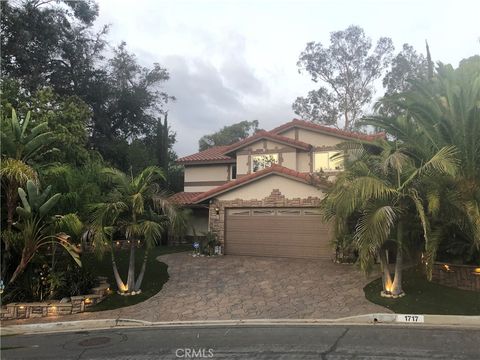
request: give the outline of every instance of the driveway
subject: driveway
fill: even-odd
[[[370,280],[352,265],[335,264],[327,260],[312,260],[237,256],[203,257],[194,258],[188,253],[177,253],[160,256],[158,260],[168,264],[169,280],[159,293],[142,303],[116,310],[66,316],[63,320],[114,318],[118,317],[154,321],[199,320],[242,319],[278,319],[282,318],[303,319],[329,319],[375,312],[390,312],[386,309],[366,301],[362,289]],[[51,321],[52,318],[44,318],[40,321]]]

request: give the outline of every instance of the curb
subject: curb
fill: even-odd
[[[98,330],[116,328],[161,327],[188,327],[195,326],[199,327],[218,326],[302,326],[329,325],[384,325],[417,326],[442,327],[469,327],[480,328],[480,316],[434,315],[423,315],[423,321],[416,323],[407,323],[398,320],[403,314],[379,313],[368,314],[334,319],[259,319],[209,320],[153,322],[131,319],[110,319],[86,320],[46,323],[15,325],[1,327],[1,336],[10,335],[33,334],[64,332],[86,330]]]

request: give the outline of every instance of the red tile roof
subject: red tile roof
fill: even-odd
[[[191,163],[198,162],[217,162],[215,161],[222,162],[234,162],[235,160],[228,156],[224,155],[226,149],[231,146],[216,146],[200,152],[180,158],[176,161],[180,163],[187,162]]]
[[[372,141],[378,138],[384,138],[386,133],[366,134],[355,132],[347,131],[316,124],[312,122],[297,119],[293,119],[293,120],[289,122],[271,130],[270,133],[278,134],[279,133],[294,127],[296,126],[326,133],[330,133],[335,136],[340,136],[340,137],[357,139],[369,141]]]
[[[255,134],[245,139],[235,143],[229,146],[225,151],[225,153],[228,153],[253,142],[257,141],[261,139],[268,139],[291,145],[294,147],[303,149],[304,150],[308,150],[312,147],[310,144],[293,139],[266,131],[263,130],[258,132]]]
[[[196,197],[202,194],[202,192],[180,192],[173,195],[168,198],[170,202],[174,203],[172,204],[183,205],[192,204],[192,200]]]
[[[311,149],[312,145],[307,143],[277,134],[292,128],[297,127],[305,128],[324,133],[328,133],[338,137],[364,140],[368,141],[372,141],[376,139],[385,137],[385,133],[366,134],[341,130],[313,123],[308,121],[293,119],[293,120],[270,131],[261,131],[245,139],[226,146],[218,146],[190,155],[181,158],[176,161],[179,163],[188,163],[192,164],[199,163],[235,163],[235,158],[225,155],[241,147],[261,139],[269,139],[293,146],[307,151]]]
[[[277,164],[273,164],[272,166],[254,173],[249,174],[220,186],[202,193],[193,199],[191,203],[198,203],[220,193],[222,193],[228,190],[245,184],[254,180],[265,176],[271,174],[277,174],[294,178],[305,183],[313,184],[313,180],[312,176],[308,173],[299,172],[282,166]]]

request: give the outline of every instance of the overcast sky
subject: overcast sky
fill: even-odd
[[[382,36],[391,37],[398,51],[403,43],[409,43],[424,54],[424,41],[428,38],[433,60],[456,65],[463,58],[480,53],[478,18],[480,11],[480,0],[432,1],[408,0],[396,1],[380,0],[362,1],[358,0],[342,1],[266,1],[219,1],[99,0],[100,12],[98,24],[111,24],[109,39],[113,44],[125,40],[130,51],[136,54],[142,65],[148,66],[157,61],[169,70],[171,78],[165,86],[166,91],[177,98],[176,102],[169,105],[169,118],[172,128],[178,134],[175,149],[180,156],[197,151],[199,138],[226,125],[245,120],[259,119],[261,127],[268,130],[295,117],[291,107],[292,102],[316,86],[306,74],[300,75],[295,62],[308,41],[319,41],[327,46],[330,32],[344,29],[352,24],[361,26],[374,41]]]

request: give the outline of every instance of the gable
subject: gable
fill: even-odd
[[[272,174],[272,175],[264,177],[258,180],[233,189],[216,196],[217,199],[222,200],[230,200],[241,199],[246,200],[263,199],[271,195],[273,189],[278,189],[285,197],[290,199],[314,197],[321,198],[325,196],[324,192],[313,185],[280,175]]]

